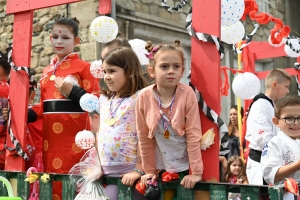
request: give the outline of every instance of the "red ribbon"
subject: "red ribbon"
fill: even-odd
[[[241,19],[245,20],[247,15],[249,15],[250,19],[255,21],[260,24],[266,24],[270,22],[271,21],[275,23],[275,24],[274,28],[270,31],[270,39],[273,44],[280,44],[283,38],[287,37],[289,35],[290,31],[290,27],[283,24],[282,20],[278,18],[276,18],[266,13],[262,12],[256,13],[258,12],[258,8],[257,4],[255,0],[244,0],[245,4],[245,8],[244,13]],[[276,39],[275,37],[275,33],[279,33],[276,35]]]
[[[141,180],[139,180],[137,184],[135,186],[136,190],[143,195],[145,195],[146,190],[146,186],[142,184]]]
[[[233,74],[236,74],[237,72],[241,73],[245,72],[241,70],[232,69],[225,66],[221,66],[221,77],[220,75],[221,82],[220,80],[221,85],[220,88],[221,96],[228,96],[229,84],[228,78],[228,74],[227,74],[226,70],[230,70]],[[224,80],[222,83],[222,71],[224,76]]]
[[[164,182],[168,182],[172,180],[175,180],[180,178],[178,174],[175,173],[165,172],[162,174],[162,179]]]

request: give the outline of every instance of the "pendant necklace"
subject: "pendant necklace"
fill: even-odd
[[[120,99],[116,104],[116,106],[113,110],[112,105],[112,103],[115,96],[115,94],[111,97],[110,104],[110,118],[108,122],[108,123],[110,126],[114,126],[116,122],[115,117],[114,119],[115,115],[115,114],[117,110],[118,109],[125,98]]]
[[[176,97],[175,93],[170,104],[170,117],[168,118],[166,114],[162,111],[162,103],[161,103],[159,95],[158,96],[159,103],[160,113],[162,117],[163,126],[164,130],[164,136],[167,140],[170,136],[170,132],[168,130],[170,123],[171,125],[172,111],[175,100],[175,95]]]

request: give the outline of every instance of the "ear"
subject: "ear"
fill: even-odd
[[[80,37],[78,36],[76,36],[74,40],[75,40],[75,46],[79,44],[80,42]]]
[[[272,81],[271,86],[272,88],[276,88],[277,86],[277,82],[276,81]]]
[[[155,76],[154,69],[152,67],[148,67],[148,73],[149,73],[151,78],[155,78]]]
[[[181,77],[182,78],[185,70],[184,66],[182,72]]]
[[[279,119],[275,117],[274,118],[273,116],[272,121],[277,127],[279,127]]]
[[[99,119],[99,115],[97,114],[95,114],[94,117],[95,119]]]
[[[50,42],[52,39],[52,35],[51,33],[49,39],[50,37]]]

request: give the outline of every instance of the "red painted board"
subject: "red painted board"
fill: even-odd
[[[28,106],[28,96],[29,80],[27,72],[21,71],[16,72],[13,70],[11,70],[11,76],[9,96],[10,97],[12,128],[16,137],[20,142],[22,147],[24,148],[23,144],[25,144],[25,126],[27,122],[27,118],[28,112],[27,108]],[[14,14],[13,41],[13,61],[16,66],[30,66],[31,52],[32,33],[33,11],[29,11],[25,12]],[[18,156],[13,156],[6,150],[6,161],[5,170],[12,171],[25,171],[25,163],[23,158]],[[13,147],[9,136],[7,134],[7,147]]]
[[[249,51],[254,54],[255,60],[280,57],[285,56],[286,56],[286,54],[284,50],[284,43],[283,45],[279,47],[275,47],[271,46],[268,42],[254,42],[254,41],[250,43],[248,47],[249,47]],[[243,52],[244,54],[244,49]]]
[[[291,76],[298,75],[299,75],[300,71],[298,71],[293,68],[284,68],[284,70],[288,72]],[[261,79],[265,79],[268,74],[270,71],[265,71],[261,72],[257,72],[255,73],[258,78]]]
[[[216,48],[215,44],[206,42],[199,41],[192,37],[191,55],[192,65],[192,82],[203,95],[203,97],[208,106],[212,108],[217,114],[220,114],[220,109],[221,105],[220,98],[220,56]],[[192,18],[193,26],[196,32],[206,33],[217,36],[220,36],[220,26],[221,0],[202,0],[200,1],[193,1],[193,8]],[[200,112],[202,131],[203,135],[209,128],[214,128],[216,135],[214,142],[215,142],[211,147],[204,151],[202,151],[202,156],[204,164],[204,169],[203,180],[211,181],[215,180],[219,181],[219,131],[216,125],[205,117],[201,110]]]
[[[99,0],[98,12],[101,16],[102,15],[110,14],[112,9],[112,0]]]
[[[71,3],[82,1],[83,0],[7,0],[6,9],[6,13],[9,14],[21,12],[31,10],[35,10],[39,9],[44,8],[61,5]]]

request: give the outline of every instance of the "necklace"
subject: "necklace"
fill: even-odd
[[[54,65],[54,70],[51,76],[50,75],[50,80],[53,81],[55,80],[56,76],[55,75],[57,67],[64,61],[65,61],[65,60],[69,55],[74,54],[76,53],[71,53],[67,55],[59,62],[56,62]]]
[[[175,100],[175,95],[176,97],[175,93],[171,101],[170,106],[170,117],[168,118],[166,114],[162,111],[162,104],[159,96],[158,94],[159,105],[160,111],[159,111],[162,117],[163,126],[164,130],[164,136],[167,140],[170,136],[170,132],[168,130],[169,126],[171,123],[172,113],[173,107]]]
[[[111,99],[110,102],[110,118],[108,122],[108,123],[110,126],[114,126],[116,122],[115,117],[114,119],[115,115],[115,114],[117,110],[118,109],[125,98],[120,99],[116,104],[115,108],[113,109],[112,103],[115,96],[115,94],[114,94]]]

